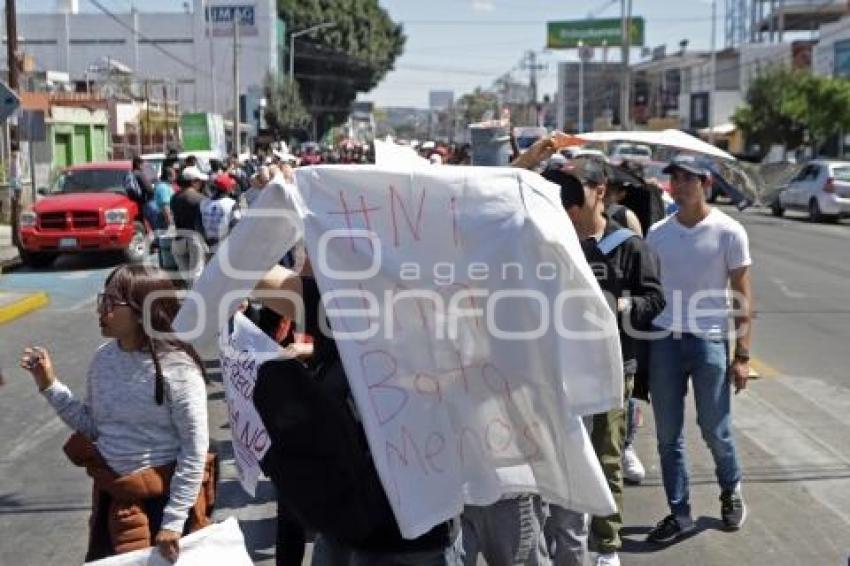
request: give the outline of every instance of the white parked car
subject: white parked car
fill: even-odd
[[[807,212],[811,222],[833,221],[843,216],[850,216],[850,162],[840,161],[814,160],[805,165],[786,187],[781,190],[771,206],[774,216],[781,216],[785,210],[798,210]]]
[[[581,158],[590,158],[597,159],[604,162],[608,162],[608,158],[603,151],[596,149],[580,147],[572,147],[562,150],[561,149],[561,154],[569,160]]]
[[[642,144],[620,143],[614,147],[609,156],[611,163],[618,164],[625,160],[644,162],[649,162],[652,158],[652,151],[649,146]]]

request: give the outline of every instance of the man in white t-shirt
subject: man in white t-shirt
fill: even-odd
[[[679,208],[677,213],[655,224],[645,240],[659,257],[666,307],[653,323],[659,332],[650,346],[650,392],[654,413],[664,487],[671,512],[648,534],[647,541],[670,542],[695,529],[690,508],[683,430],[684,404],[690,375],[697,412],[697,422],[715,462],[717,479],[721,489],[721,517],[728,530],[740,529],[746,517],[746,508],[740,491],[741,470],[731,430],[731,384],[737,392],[746,387],[749,370],[749,348],[751,341],[751,311],[750,258],[747,234],[740,223],[707,204],[706,196],[711,186],[711,173],[690,156],[679,156],[663,171],[670,174],[672,194]],[[735,349],[730,363],[729,340],[734,335]],[[734,316],[734,328],[730,327],[729,318]]]

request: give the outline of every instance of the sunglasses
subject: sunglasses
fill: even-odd
[[[118,299],[105,293],[97,293],[97,307],[99,311],[106,312],[112,312],[116,306],[130,306],[130,303]]]

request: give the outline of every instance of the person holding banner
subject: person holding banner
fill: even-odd
[[[172,282],[163,271],[144,265],[124,265],[114,270],[106,280],[104,291],[98,295],[98,311],[102,336],[111,339],[97,350],[88,371],[86,398],[80,400],[57,377],[49,352],[43,347],[25,348],[19,364],[31,373],[39,390],[63,421],[76,432],[64,450],[76,464],[85,466],[95,482],[87,561],[155,545],[170,562],[178,559],[180,535],[207,525],[207,490],[201,490],[207,469],[208,433],[206,394],[201,362],[191,345],[158,338],[155,333],[169,333],[179,306]],[[125,499],[127,492],[148,494]],[[129,515],[139,518],[128,524]],[[214,473],[207,478],[214,483]]]
[[[560,186],[562,203],[578,233],[586,257],[619,322],[625,381],[625,401],[630,398],[637,369],[637,346],[633,335],[635,330],[646,330],[664,307],[665,301],[660,281],[658,258],[637,234],[617,223],[606,214],[605,196],[607,179],[605,165],[591,160],[583,160],[567,171],[546,171],[543,176]],[[619,533],[622,526],[623,454],[626,437],[626,413],[622,407],[594,415],[588,424],[593,445],[617,504],[617,512],[607,517],[592,517],[591,530],[598,553],[596,566],[616,566],[620,564],[618,552],[622,545]],[[586,537],[584,530],[585,518],[552,504],[550,518],[546,526],[556,564],[582,564]]]
[[[331,431],[340,414],[313,414],[321,407],[331,407],[329,391],[311,393],[322,396],[324,405],[311,398],[294,399],[302,389],[288,387],[301,377],[347,389],[346,380],[331,329],[321,322],[324,312],[320,292],[312,273],[310,262],[306,259],[300,275],[281,266],[274,267],[258,284],[256,289],[263,292],[262,304],[283,317],[294,321],[300,318],[292,297],[300,295],[303,306],[302,330],[314,340],[311,348],[288,348],[291,359],[269,360],[260,369],[254,395],[254,403],[268,430],[272,446],[260,465],[277,487],[279,511],[283,505],[290,518],[302,519],[306,527],[317,532],[312,564],[318,566],[426,565],[431,566],[463,566],[463,553],[458,521],[443,521],[421,537],[406,539],[401,535],[371,461],[368,446],[364,443],[347,447],[367,464],[362,474],[350,474],[363,464],[338,457],[344,453],[348,430]],[[312,462],[313,450],[305,451],[298,440],[286,442],[285,434],[297,427],[292,415],[305,421],[304,428],[310,429],[311,442],[323,444],[321,461]],[[343,402],[344,416],[360,436],[364,434],[358,417],[349,413],[355,407],[348,391]],[[328,474],[328,467],[336,480],[337,486],[309,484]],[[304,475],[304,471],[315,465],[325,466],[325,472]],[[355,505],[361,524],[347,505]],[[286,413],[285,405],[297,407],[294,413]],[[292,461],[294,456],[298,469],[292,474]],[[291,546],[278,540],[278,549]],[[338,500],[328,493],[341,493]],[[282,291],[278,296],[268,291]],[[313,426],[305,419],[314,419]]]

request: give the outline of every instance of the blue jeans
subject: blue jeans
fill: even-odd
[[[709,339],[689,334],[669,336],[650,342],[650,392],[656,425],[657,440],[665,491],[671,511],[678,516],[690,516],[689,487],[683,432],[685,399],[690,375],[693,386],[698,425],[715,462],[715,474],[722,490],[734,488],[741,478],[741,471],[731,430],[731,388],[728,376],[728,346],[725,338]]]
[[[517,496],[509,496],[490,505],[484,506],[466,505],[462,517],[462,533],[465,556],[464,563],[468,566],[476,566],[480,554],[489,566],[547,566],[551,564],[543,531],[548,515],[548,507],[537,494],[525,494]]]
[[[399,552],[390,552],[382,553],[355,549],[330,537],[319,534],[316,539],[314,545],[311,566],[463,566],[464,554],[462,536],[459,532],[452,544],[446,548],[427,551]]]

